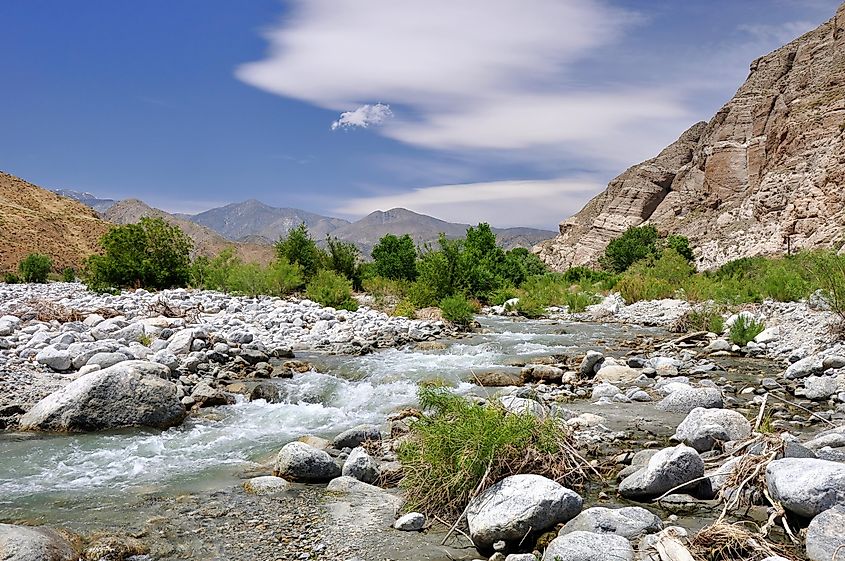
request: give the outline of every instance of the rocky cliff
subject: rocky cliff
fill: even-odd
[[[845,3],[830,21],[751,64],[749,77],[733,97],[709,122],[695,124],[655,158],[632,167],[610,182],[606,190],[590,201],[581,211],[560,225],[560,235],[533,248],[553,268],[562,270],[574,265],[594,263],[608,242],[629,227],[649,222],[662,231],[689,236],[700,268],[713,268],[738,257],[785,253],[788,248],[840,247],[845,241],[845,41]]]
[[[50,256],[57,271],[67,267],[79,268],[85,259],[98,249],[97,241],[111,226],[98,217],[94,211],[81,203],[41,188],[12,175],[0,172],[0,272],[16,270],[19,261],[29,253],[36,252]]]

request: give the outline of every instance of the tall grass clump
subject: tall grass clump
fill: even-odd
[[[520,300],[516,310],[527,317],[537,317],[544,314],[547,307],[552,306],[566,306],[571,313],[583,312],[586,307],[600,301],[588,276],[575,283],[571,280],[577,277],[568,273],[562,274],[547,274],[530,278],[522,285],[520,293]]]
[[[811,273],[814,280],[814,284],[821,292],[830,309],[836,313],[840,319],[841,326],[845,326],[845,256],[836,255],[832,252],[820,252],[815,254],[811,264]]]
[[[408,508],[426,513],[457,517],[475,494],[507,476],[522,473],[537,473],[558,481],[568,487],[578,487],[586,481],[591,473],[589,465],[574,450],[569,432],[554,419],[541,420],[528,413],[514,414],[497,405],[481,405],[454,394],[444,387],[430,385],[419,388],[419,404],[428,414],[421,417],[413,424],[411,438],[400,446],[398,454],[405,476],[401,485],[405,488]]]
[[[469,326],[473,320],[475,311],[473,306],[464,296],[457,294],[445,298],[440,302],[439,306],[442,312],[443,318],[457,325],[464,327]]]
[[[764,323],[741,313],[730,327],[729,336],[731,342],[742,347],[746,345],[751,341],[765,329]]]

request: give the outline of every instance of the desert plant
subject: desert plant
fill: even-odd
[[[358,308],[357,303],[352,296],[352,286],[351,282],[343,276],[333,271],[327,270],[320,270],[308,284],[306,288],[306,294],[308,298],[317,302],[324,306],[355,311]]]
[[[192,245],[190,238],[177,226],[170,225],[161,218],[142,218],[138,223],[114,227],[100,239],[103,255],[94,255],[87,261],[86,282],[93,290],[103,290],[126,287],[142,287],[158,289],[186,286],[192,276],[189,256]]]
[[[731,342],[742,347],[746,345],[765,329],[764,323],[753,318],[744,313],[740,313],[730,327],[729,336]]]
[[[411,319],[415,318],[417,309],[408,299],[403,299],[397,303],[393,311],[393,315],[397,316],[406,317]]]
[[[392,234],[385,234],[373,248],[371,253],[375,274],[388,279],[414,281],[417,276],[416,260],[417,252],[413,241],[408,234],[398,237]]]
[[[52,261],[48,256],[36,253],[31,253],[20,262],[18,268],[23,281],[29,283],[45,283],[52,267]]]
[[[541,420],[528,413],[514,414],[497,405],[481,405],[454,394],[447,388],[437,385],[426,385],[419,388],[419,405],[430,414],[420,417],[412,426],[411,438],[400,446],[398,453],[405,475],[402,484],[406,492],[407,508],[433,514],[441,514],[454,517],[460,513],[474,494],[507,476],[522,473],[537,473],[559,481],[568,487],[579,487],[592,475],[590,468],[574,451],[571,438],[565,427],[553,418]]]
[[[76,278],[76,273],[74,269],[70,267],[66,267],[62,272],[62,280],[68,283],[75,282]]]
[[[16,273],[10,272],[4,273],[4,282],[7,284],[19,284],[21,281],[20,277]]]

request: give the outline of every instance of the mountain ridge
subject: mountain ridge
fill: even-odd
[[[537,245],[534,250],[548,265],[557,270],[596,263],[607,243],[628,227],[649,223],[661,231],[689,237],[699,268],[712,269],[736,258],[760,255],[780,255],[795,249],[840,248],[845,239],[845,103],[845,4],[841,4],[831,20],[751,63],[748,77],[735,94],[708,122],[694,125],[658,156],[630,168],[609,182],[607,189],[592,199],[583,209],[560,224],[558,237]]]

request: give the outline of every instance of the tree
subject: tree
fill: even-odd
[[[160,218],[142,218],[138,223],[114,227],[99,240],[104,254],[92,256],[88,261],[87,282],[91,288],[103,290],[126,287],[141,287],[160,289],[186,286],[191,277],[190,262],[191,240],[179,227],[171,225]]]
[[[360,254],[360,250],[353,244],[349,242],[345,242],[333,237],[327,235],[326,242],[328,250],[326,256],[326,264],[327,268],[343,275],[351,281],[355,290],[362,290],[362,275]]]
[[[548,272],[546,265],[541,261],[539,257],[525,248],[518,247],[507,251],[500,267],[501,275],[514,286],[518,287],[529,278],[533,276],[542,275]]]
[[[374,260],[373,266],[376,275],[395,280],[405,280],[412,281],[416,279],[418,274],[416,262],[417,252],[412,239],[408,234],[398,237],[393,234],[386,234],[379,241],[373,249],[371,254]]]
[[[305,222],[290,230],[286,237],[280,238],[275,247],[277,256],[292,264],[298,264],[301,268],[306,281],[312,278],[319,270],[325,254],[317,247],[316,243],[310,236]]]
[[[624,272],[634,263],[649,256],[654,256],[658,253],[657,248],[658,232],[654,226],[648,225],[637,227],[630,227],[620,236],[608,244],[601,259],[602,265],[616,273]]]
[[[52,261],[48,256],[36,253],[30,254],[19,263],[19,271],[24,282],[31,283],[45,283],[52,266]]]

